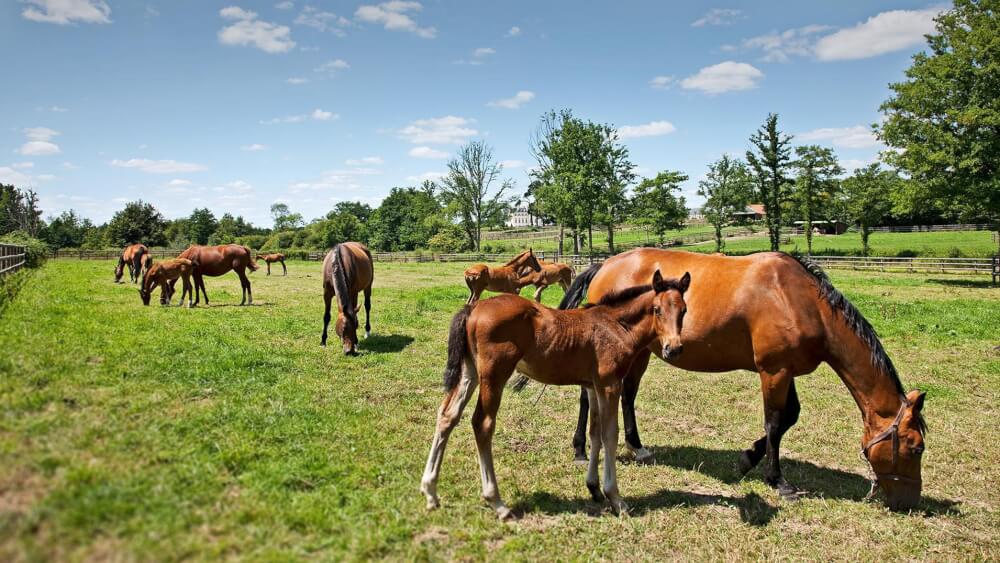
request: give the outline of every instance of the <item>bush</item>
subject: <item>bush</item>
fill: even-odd
[[[948,250],[947,255],[950,258],[960,258],[965,257],[961,249],[957,247],[952,247]]]
[[[26,250],[26,267],[32,268],[40,266],[46,259],[50,252],[49,246],[40,240],[30,236],[22,231],[15,231],[0,238],[0,242],[10,244],[24,246]]]

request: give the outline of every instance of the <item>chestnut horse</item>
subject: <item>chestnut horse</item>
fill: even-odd
[[[491,267],[485,264],[475,264],[464,271],[466,283],[470,290],[470,296],[467,305],[477,301],[484,290],[502,293],[518,294],[527,282],[521,282],[520,277],[532,271],[537,272],[541,271],[541,266],[530,248],[500,267]]]
[[[203,279],[204,276],[215,277],[221,276],[231,271],[235,271],[240,280],[242,289],[242,300],[240,305],[253,304],[251,285],[246,273],[246,268],[252,272],[258,269],[250,251],[247,247],[236,244],[228,244],[216,246],[208,246],[192,245],[178,256],[189,260],[193,263],[195,306],[199,303],[199,289],[204,296],[207,306],[209,302]],[[171,282],[171,290],[176,283],[176,279]]]
[[[793,378],[812,372],[824,361],[840,376],[861,411],[863,424],[862,451],[874,474],[871,495],[880,488],[890,509],[908,509],[918,504],[921,491],[921,456],[924,449],[923,392],[905,392],[895,368],[867,319],[834,287],[818,265],[780,253],[759,253],[741,258],[654,249],[638,249],[616,256],[578,276],[559,307],[576,308],[585,294],[592,303],[646,278],[657,269],[668,276],[690,271],[698,282],[686,296],[691,310],[684,327],[685,354],[678,358],[666,358],[659,346],[652,346],[637,359],[625,380],[622,398],[626,444],[640,457],[651,456],[642,447],[635,421],[634,401],[651,353],[665,359],[673,366],[692,371],[715,372],[746,370],[759,373],[764,402],[764,435],[741,453],[739,469],[745,474],[767,456],[764,481],[788,498],[797,491],[783,479],[779,463],[779,447],[782,436],[797,420],[800,408]],[[588,397],[581,393],[580,417],[574,442],[577,458],[583,458]]]
[[[520,278],[520,282],[526,285],[534,285],[536,289],[534,296],[535,302],[541,302],[541,297],[544,290],[551,285],[559,284],[565,292],[568,290],[574,278],[575,272],[570,265],[562,263],[552,263],[538,260],[542,270],[536,272],[532,271]]]
[[[503,389],[515,369],[542,383],[556,385],[582,385],[592,400],[591,438],[592,452],[585,482],[595,502],[603,501],[598,479],[598,455],[603,444],[604,453],[603,494],[617,513],[627,513],[627,506],[619,495],[616,476],[616,453],[618,441],[617,409],[623,380],[636,359],[651,345],[674,357],[682,352],[681,331],[686,307],[683,295],[692,277],[687,273],[679,280],[664,280],[658,271],[650,275],[652,283],[606,295],[597,305],[581,310],[561,311],[509,294],[464,306],[453,318],[448,339],[448,357],[444,375],[446,393],[438,412],[436,429],[420,487],[430,509],[439,506],[436,488],[446,444],[475,388],[480,385],[479,399],[472,419],[481,470],[482,494],[502,520],[513,516],[500,497],[493,464],[492,440]]]
[[[283,268],[283,275],[287,276],[287,268],[285,264],[285,255],[280,253],[263,254],[257,253],[256,256],[256,260],[263,260],[267,266],[267,275],[271,275],[271,264],[279,261]]]
[[[369,337],[371,329],[370,320],[371,298],[373,279],[373,263],[370,252],[363,244],[356,242],[344,242],[331,249],[324,259],[323,268],[323,281],[325,308],[321,345],[325,347],[328,335],[328,327],[331,317],[331,300],[336,295],[338,312],[335,328],[336,334],[342,339],[344,355],[356,355],[358,342],[357,329],[359,324],[357,314],[360,309],[358,294],[363,291],[366,316],[365,337]]]
[[[127,265],[130,276],[130,281],[137,283],[152,264],[152,258],[147,247],[141,243],[129,245],[124,248],[114,272],[115,278],[115,282],[119,283],[124,274],[124,270]]]
[[[183,289],[179,305],[183,304],[185,294],[188,298],[187,307],[191,307],[192,291],[192,285],[190,279],[194,269],[192,262],[186,259],[179,258],[158,262],[147,270],[143,280],[142,288],[138,290],[144,305],[149,305],[152,292],[157,286],[161,286],[161,296],[160,301],[161,305],[169,305],[174,292],[173,286],[170,282],[175,282],[180,277],[183,281]]]

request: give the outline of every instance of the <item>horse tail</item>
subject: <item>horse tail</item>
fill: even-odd
[[[578,308],[585,296],[591,282],[601,268],[602,264],[594,264],[583,273],[578,275],[566,293],[558,308],[563,310],[568,309],[573,309]]]
[[[248,259],[248,268],[253,272],[257,271],[259,268],[255,261],[253,254],[248,247],[244,246],[240,247],[247,253]]]
[[[446,391],[452,391],[458,384],[461,377],[463,361],[467,350],[467,321],[473,309],[474,305],[465,305],[453,316],[448,337],[448,357],[443,376],[443,384]]]

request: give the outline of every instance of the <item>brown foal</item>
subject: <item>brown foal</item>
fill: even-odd
[[[119,283],[124,274],[126,266],[129,271],[130,279],[133,283],[137,283],[148,270],[152,263],[152,258],[147,247],[142,244],[133,244],[124,248],[115,269],[115,282]]]
[[[515,369],[539,382],[554,385],[581,385],[591,397],[591,454],[585,483],[596,502],[606,498],[617,513],[627,513],[627,506],[619,494],[616,475],[616,453],[618,441],[617,411],[623,380],[637,356],[653,345],[666,357],[677,357],[683,348],[680,337],[686,306],[683,295],[691,282],[689,273],[676,280],[664,280],[658,270],[651,276],[652,284],[629,288],[605,297],[596,306],[574,310],[559,311],[514,295],[504,295],[465,306],[452,320],[448,342],[448,357],[444,377],[446,394],[438,412],[436,429],[421,484],[429,509],[439,506],[436,486],[447,441],[477,385],[481,388],[472,421],[479,455],[482,481],[482,495],[502,520],[513,516],[500,497],[493,464],[492,440],[503,389]],[[603,444],[604,454],[603,497],[598,478],[598,455]]]
[[[193,263],[189,260],[180,258],[157,262],[147,271],[144,277],[142,288],[138,290],[144,305],[149,305],[152,292],[157,286],[161,286],[161,296],[160,301],[161,305],[169,305],[174,293],[173,283],[180,277],[183,282],[183,290],[178,306],[183,305],[185,294],[188,299],[187,306],[192,307],[193,286],[190,279],[194,270]]]
[[[256,258],[257,261],[263,260],[267,266],[267,275],[271,275],[271,263],[278,262],[282,265],[283,271],[283,275],[287,276],[287,268],[285,264],[285,255],[280,253],[263,254],[257,253]]]
[[[552,263],[538,260],[541,267],[540,271],[530,271],[526,275],[521,277],[519,281],[524,285],[534,285],[536,289],[534,296],[535,302],[541,302],[541,297],[543,292],[548,286],[558,284],[561,286],[564,292],[568,290],[573,280],[575,273],[573,269],[570,265],[562,263]]]
[[[470,290],[470,296],[467,303],[471,304],[478,300],[484,290],[501,293],[518,294],[522,287],[531,282],[521,282],[521,276],[527,275],[532,271],[537,272],[541,271],[541,266],[530,248],[500,267],[491,267],[485,264],[476,264],[465,270],[464,274],[467,285]]]

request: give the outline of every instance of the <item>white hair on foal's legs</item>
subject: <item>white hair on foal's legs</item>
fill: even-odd
[[[440,505],[436,487],[447,442],[451,432],[461,419],[461,414],[470,398],[478,383],[478,376],[473,359],[467,355],[464,360],[461,378],[459,384],[444,399],[438,413],[436,428],[421,484],[420,490],[427,497],[427,509],[433,509]]]

